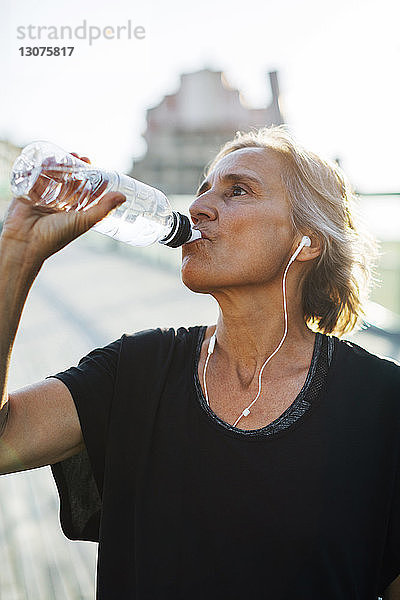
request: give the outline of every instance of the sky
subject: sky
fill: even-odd
[[[338,157],[357,190],[364,192],[400,192],[400,38],[397,33],[400,11],[397,0],[339,0],[332,2],[317,0],[205,0],[194,2],[180,0],[133,2],[126,0],[103,1],[0,0],[0,66],[2,89],[0,99],[0,136],[22,146],[36,139],[47,139],[71,151],[89,156],[96,166],[129,172],[133,160],[145,151],[144,139],[146,109],[158,104],[165,95],[177,91],[180,74],[206,68],[224,71],[229,83],[240,90],[248,105],[255,108],[266,106],[271,101],[267,73],[276,69],[279,73],[282,106],[287,123],[302,144],[330,158]],[[76,40],[27,39],[28,26],[41,27],[81,26],[86,20],[86,27],[126,27],[129,19],[132,27],[144,28],[144,39],[122,39],[125,30],[121,30],[121,39]],[[21,56],[19,47],[56,45],[75,46],[72,56]]]

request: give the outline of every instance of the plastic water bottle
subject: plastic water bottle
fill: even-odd
[[[13,166],[11,176],[11,188],[14,195],[28,199],[35,205],[52,210],[75,211],[86,210],[95,204],[108,192],[120,192],[126,196],[126,202],[114,209],[101,221],[96,224],[92,229],[133,246],[147,246],[157,241],[171,247],[177,247],[201,237],[201,232],[192,229],[189,218],[172,209],[166,196],[159,190],[118,172],[97,169],[63,150],[57,146],[45,141],[36,141],[25,147]]]

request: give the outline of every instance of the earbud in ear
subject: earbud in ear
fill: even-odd
[[[309,237],[304,235],[299,245],[294,253],[291,258],[289,262],[290,265],[296,258],[301,251],[304,246],[308,246],[307,247],[311,246],[311,241]]]

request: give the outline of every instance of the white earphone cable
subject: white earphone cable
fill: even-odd
[[[283,336],[277,347],[271,355],[266,360],[262,366],[258,378],[258,382],[259,386],[257,395],[254,399],[242,412],[233,425],[235,427],[242,417],[246,417],[250,414],[250,410],[253,405],[258,399],[261,393],[261,389],[262,385],[261,381],[263,370],[268,363],[279,350],[281,347],[286,337],[288,329],[288,319],[286,297],[286,277],[288,269],[299,253],[304,245],[310,246],[309,238],[303,238],[301,243],[292,256],[287,265],[282,280],[283,299],[284,313],[285,327]],[[203,386],[205,393],[205,398],[208,406],[210,407],[206,382],[206,374],[208,363],[212,353],[213,353],[216,340],[216,330],[211,338],[208,349],[208,353],[203,372]],[[303,241],[307,239],[308,243]]]

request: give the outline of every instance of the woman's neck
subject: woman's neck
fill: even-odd
[[[217,324],[217,342],[220,355],[231,366],[249,364],[255,369],[260,368],[266,359],[276,348],[282,339],[285,329],[282,290],[253,289],[250,294],[242,289],[213,294],[219,304],[220,312]],[[295,289],[288,288],[287,293],[287,306],[288,328],[284,343],[274,359],[275,365],[297,357],[315,341],[315,334],[305,324],[300,302]]]

